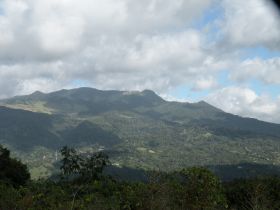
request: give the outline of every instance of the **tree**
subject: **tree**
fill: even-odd
[[[227,206],[226,203],[226,198],[225,198],[222,186],[218,177],[217,177],[211,172],[207,169],[198,167],[192,167],[194,168],[185,169],[181,171],[181,175],[183,179],[183,196],[184,198],[183,203],[183,207],[187,209],[193,210],[197,210],[201,209],[205,210],[220,209]]]
[[[89,154],[87,156],[82,154],[78,154],[74,148],[69,148],[65,145],[61,150],[62,160],[62,164],[61,169],[63,177],[70,178],[75,179],[73,180],[83,183],[77,186],[73,186],[74,191],[72,193],[72,199],[71,210],[74,209],[75,203],[77,196],[81,191],[85,191],[87,187],[86,183],[90,183],[91,181],[99,179],[102,174],[104,167],[109,164],[108,156],[101,152]]]
[[[106,154],[101,152],[93,153],[87,155],[78,154],[76,150],[73,148],[69,148],[66,146],[60,150],[62,157],[62,165],[61,167],[62,175],[68,177],[75,177],[76,176],[80,178],[94,179],[98,179],[102,173],[105,166],[109,165],[109,160],[107,155]]]
[[[30,174],[28,170],[26,165],[17,160],[10,157],[10,151],[2,146],[0,144],[0,181],[10,184],[14,186],[24,185],[30,178]]]
[[[109,160],[108,156],[105,153],[101,152],[97,152],[99,153],[94,153],[89,155],[89,157],[84,158],[82,162],[81,174],[83,177],[87,177],[93,179],[98,179],[99,177],[102,173],[104,169],[104,167],[108,165],[109,164]]]
[[[76,150],[72,148],[68,148],[67,146],[64,146],[60,151],[61,154],[63,158],[62,157],[61,163],[62,161],[62,165],[60,168],[63,176],[66,177],[67,177],[79,174],[81,170],[82,165],[82,161],[81,157],[77,154]]]

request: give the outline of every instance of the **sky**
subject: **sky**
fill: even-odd
[[[87,86],[105,90],[138,90],[151,89],[167,100],[190,102],[205,101],[227,112],[266,121],[280,123],[280,15],[268,0],[120,0],[0,0],[0,98],[8,98],[16,95],[29,94],[38,90],[44,92]]]

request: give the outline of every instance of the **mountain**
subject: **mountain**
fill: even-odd
[[[192,165],[219,165],[258,164],[279,166],[280,162],[280,125],[261,121],[254,119],[241,117],[227,113],[210,105],[203,101],[196,103],[189,103],[169,102],[164,100],[152,91],[148,90],[141,91],[104,91],[91,88],[77,88],[79,89],[63,90],[46,94],[38,91],[30,95],[14,97],[0,101],[0,144],[4,144],[15,152],[14,154],[28,164],[34,177],[48,175],[55,169],[55,163],[58,158],[57,151],[64,145],[74,146],[82,152],[104,150],[110,155],[113,165],[144,169],[150,169],[173,170]]]

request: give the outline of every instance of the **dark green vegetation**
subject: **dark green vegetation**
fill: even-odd
[[[19,161],[10,157],[10,152],[8,149],[4,148],[0,145],[0,179],[2,183],[6,183],[10,184],[14,186],[21,185],[26,183],[26,181],[30,179],[30,175],[28,171],[27,166],[23,164]]]
[[[280,209],[280,178],[276,177],[257,178],[248,180],[239,180],[222,183],[217,176],[205,168],[197,167],[186,168],[180,171],[167,173],[161,172],[149,172],[147,182],[129,182],[119,181],[112,177],[104,175],[103,170],[109,163],[108,157],[102,152],[82,154],[78,153],[75,149],[64,147],[61,151],[62,158],[61,163],[60,178],[45,180],[32,181],[25,177],[21,183],[15,183],[5,171],[10,170],[7,166],[3,174],[0,178],[0,210],[7,210],[17,209],[24,210],[70,210],[74,209],[81,210],[178,210],[276,210]],[[19,177],[24,177],[26,170],[12,170]],[[13,160],[6,155],[1,155],[0,161]],[[9,154],[8,150],[1,147],[3,154]],[[17,160],[17,165],[9,166],[17,168],[19,164],[25,166]]]
[[[279,173],[280,156],[279,152],[280,144],[280,125],[260,121],[253,119],[241,117],[226,113],[204,102],[192,103],[167,102],[151,91],[134,92],[116,91],[102,91],[90,88],[80,88],[71,90],[63,90],[47,94],[36,92],[27,96],[22,96],[0,101],[0,143],[11,149],[30,169],[32,176],[36,178],[50,176],[52,171],[56,170],[55,163],[59,156],[57,152],[63,145],[73,146],[81,152],[95,152],[103,150],[108,154],[113,165],[117,167],[127,166],[126,167],[150,170],[158,169],[166,171],[178,170],[190,166],[208,166],[213,170],[218,172],[224,168],[229,167],[235,170],[233,174],[239,173],[244,165],[253,167],[260,164],[264,168],[269,168],[275,173]],[[251,170],[252,175],[260,172]]]
[[[82,177],[83,179],[94,180],[99,179],[101,174],[102,174],[104,167],[108,165],[109,161],[108,156],[104,153],[100,152],[92,154],[82,155],[78,154],[76,150],[72,148],[69,148],[65,146],[61,149],[62,161],[62,165],[60,168],[62,172],[62,176],[67,179],[67,178],[76,177]]]

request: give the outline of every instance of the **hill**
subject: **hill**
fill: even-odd
[[[279,166],[280,162],[279,148],[280,144],[280,125],[261,121],[254,119],[241,117],[227,113],[210,105],[203,101],[196,103],[189,103],[169,102],[164,100],[152,91],[148,90],[142,91],[103,91],[91,88],[80,88],[69,90],[62,90],[46,94],[41,92],[36,92],[30,95],[14,97],[0,101],[0,143],[7,146],[31,168],[32,175],[36,177],[50,175],[50,171],[54,170],[55,163],[58,158],[57,153],[58,149],[64,145],[74,146],[82,152],[104,150],[109,154],[114,166],[124,166],[133,168],[171,170],[193,165],[236,165],[245,163],[254,164],[272,165]]]

